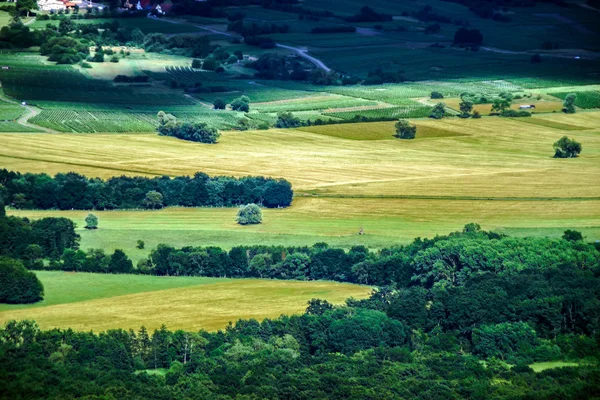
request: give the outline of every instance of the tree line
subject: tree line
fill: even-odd
[[[105,180],[98,178],[90,178],[73,172],[57,174],[53,177],[46,174],[21,173],[2,169],[0,173],[0,195],[6,203],[16,208],[29,209],[58,209],[62,210],[77,209],[93,209],[100,210],[141,208],[154,209],[170,206],[203,207],[228,207],[251,203],[259,204],[269,208],[286,207],[292,204],[293,193],[291,184],[283,179],[247,176],[240,178],[221,176],[211,177],[199,172],[192,176],[180,176],[172,178],[165,176],[149,178],[145,177],[116,177]]]
[[[348,299],[345,305],[335,306],[323,300],[311,299],[304,314],[262,320],[240,320],[217,332],[170,331],[165,325],[151,332],[142,326],[138,331],[117,329],[99,333],[55,329],[43,331],[32,321],[9,321],[0,332],[0,392],[12,399],[58,398],[155,399],[323,399],[487,399],[596,399],[600,394],[600,336],[599,332],[600,272],[597,267],[583,268],[573,262],[554,267],[524,269],[509,277],[488,273],[469,277],[462,287],[379,288],[366,300]],[[567,361],[581,362],[580,366],[551,369],[536,373],[529,367],[532,362]]]
[[[217,246],[201,247],[187,246],[179,249],[163,244],[152,250],[147,259],[142,259],[134,270],[130,261],[117,268],[110,262],[116,255],[108,256],[101,250],[88,250],[66,249],[62,255],[47,267],[66,271],[136,273],[164,276],[192,276],[310,280],[329,280],[379,286],[438,288],[463,287],[471,278],[488,274],[496,276],[513,276],[526,269],[537,269],[541,270],[572,264],[584,269],[591,269],[600,267],[600,253],[597,248],[580,240],[562,239],[508,237],[480,230],[476,224],[468,224],[463,231],[428,239],[415,239],[411,244],[372,251],[363,246],[354,246],[348,251],[321,243],[309,247],[263,246],[236,246],[228,251]]]

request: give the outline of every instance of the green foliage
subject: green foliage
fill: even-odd
[[[582,242],[583,240],[583,236],[581,232],[573,230],[566,230],[563,235],[562,238],[565,240],[573,242],[581,241]]]
[[[137,240],[137,243],[136,248],[139,249],[144,249],[145,247],[145,242],[142,240]]]
[[[34,273],[27,271],[21,262],[16,260],[4,257],[0,257],[0,303],[18,304],[29,303],[33,303],[42,300],[44,294],[44,290],[43,286]]]
[[[564,136],[552,145],[555,151],[554,158],[576,158],[581,153],[582,149],[581,144],[573,139],[568,138],[567,136]]]
[[[492,113],[496,113],[500,114],[504,112],[510,108],[511,104],[510,100],[505,98],[498,98],[494,100],[494,101],[491,108]]]
[[[417,129],[416,125],[411,125],[408,121],[400,119],[395,125],[396,133],[394,136],[401,139],[414,139],[416,135]]]
[[[241,206],[237,213],[236,222],[241,225],[247,225],[258,224],[262,223],[262,212],[259,206],[255,204],[249,204],[244,206]]]
[[[48,60],[57,62],[59,64],[75,64],[86,58],[89,53],[88,45],[77,39],[69,37],[52,37],[40,47],[40,54],[48,56]]]
[[[444,96],[441,92],[437,91],[432,91],[430,95],[430,98],[433,99],[443,99],[444,97]]]
[[[95,215],[91,213],[87,215],[87,216],[85,219],[86,224],[85,227],[87,229],[97,229],[98,227],[98,217]]]
[[[133,266],[132,262],[126,255],[122,250],[116,249],[110,259],[108,266],[108,271],[106,272],[113,273],[131,273],[133,270]]]
[[[250,108],[249,107],[250,99],[246,96],[240,96],[242,97],[236,99],[231,102],[231,106],[232,110],[237,111],[244,112],[248,112]]]
[[[167,123],[159,125],[158,130],[159,134],[163,136],[170,136],[185,140],[203,143],[212,144],[217,143],[220,134],[216,128],[210,127],[205,123],[199,122],[177,122],[173,123]]]
[[[483,325],[473,331],[474,354],[480,355],[486,358],[494,357],[503,360],[513,361],[512,357],[519,353],[525,353],[531,350],[538,345],[538,341],[536,332],[532,327],[525,323],[521,322],[507,322],[494,325]]]
[[[469,101],[463,100],[459,103],[459,107],[461,112],[463,116],[469,116],[473,108],[473,103]]]
[[[144,206],[148,209],[152,209],[154,210],[163,208],[164,204],[163,203],[163,196],[160,192],[153,190],[148,192],[147,192],[143,201]]]
[[[575,105],[575,103],[577,96],[575,93],[569,93],[565,98],[563,105],[564,106],[563,110],[565,113],[572,114],[576,112]]]
[[[298,127],[302,125],[302,123],[299,118],[295,117],[291,112],[281,112],[277,114],[277,119],[275,123],[275,127],[280,128],[293,128]]]
[[[445,109],[446,107],[445,103],[441,102],[435,105],[431,111],[429,115],[430,118],[436,119],[440,119],[444,118],[445,114]]]
[[[226,102],[222,99],[218,98],[213,101],[213,108],[216,109],[224,110],[226,107]]]

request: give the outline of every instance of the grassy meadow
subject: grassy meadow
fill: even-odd
[[[321,242],[348,248],[357,243],[379,248],[457,230],[467,223],[476,221],[486,228],[510,234],[559,237],[565,229],[580,229],[589,240],[600,239],[600,112],[582,112],[574,115],[556,114],[539,115],[534,118],[508,119],[493,117],[478,119],[412,120],[418,127],[417,140],[403,141],[392,138],[394,122],[385,122],[305,127],[295,130],[225,132],[218,144],[209,146],[146,134],[79,135],[75,134],[2,134],[1,163],[19,171],[54,173],[72,171],[105,178],[117,175],[182,175],[203,171],[212,175],[263,175],[287,178],[292,182],[296,195],[293,205],[286,209],[264,210],[264,224],[244,227],[235,224],[236,208],[170,208],[159,211],[126,210],[97,212],[101,228],[94,232],[79,228],[82,248],[100,247],[110,251],[121,247],[136,263],[160,242],[175,245],[214,245],[229,248],[237,244],[267,244],[310,245]],[[582,142],[584,151],[578,159],[553,159],[552,143],[566,134]],[[88,211],[43,211],[9,210],[11,214],[33,218],[48,216],[64,216],[74,219],[81,228]],[[135,249],[137,239],[146,241],[146,250]],[[356,235],[362,226],[366,235]]]
[[[338,304],[350,297],[366,298],[372,290],[367,286],[320,281],[307,282],[249,279],[229,279],[190,277],[166,277],[54,272],[37,272],[46,290],[45,298],[42,302],[30,305],[0,305],[0,324],[12,319],[34,319],[42,329],[65,328],[86,331],[90,330],[99,331],[116,328],[137,330],[143,325],[150,330],[158,328],[164,323],[171,329],[183,329],[193,332],[202,329],[212,331],[224,328],[230,322],[242,318],[263,319],[277,317],[282,314],[292,314],[304,311],[308,300],[317,297]]]

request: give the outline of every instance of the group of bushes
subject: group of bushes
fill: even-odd
[[[88,178],[73,172],[51,176],[44,174],[23,174],[2,169],[0,173],[0,186],[5,188],[4,198],[6,203],[16,208],[35,209],[92,209],[103,210],[108,209],[161,208],[165,206],[182,206],[191,207],[214,206],[233,206],[252,203],[259,204],[269,208],[286,207],[291,204],[293,195],[291,185],[287,180],[259,177],[211,177],[202,173],[196,173],[193,177],[183,176],[172,178],[167,176],[151,178],[122,176],[104,180],[97,178]],[[160,193],[160,204],[148,197],[154,192]]]

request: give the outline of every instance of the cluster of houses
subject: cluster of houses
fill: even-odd
[[[165,2],[161,4],[152,4],[150,0],[126,0],[123,4],[123,9],[134,11],[143,11],[154,12],[163,15],[169,12],[173,5],[170,1]],[[43,11],[54,11],[65,10],[68,8],[73,8],[76,6],[82,7],[82,0],[37,0],[39,9]],[[92,5],[91,1],[88,5]]]
[[[76,6],[80,6],[83,0],[38,0],[38,6],[40,10],[45,11],[52,11],[65,10],[68,8],[72,8]]]

